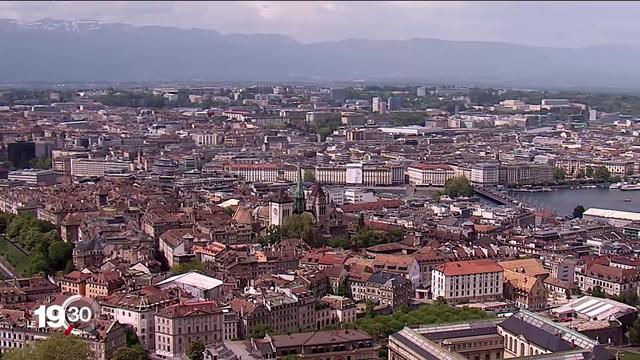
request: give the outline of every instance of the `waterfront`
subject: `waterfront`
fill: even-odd
[[[576,205],[582,205],[587,209],[592,207],[624,211],[629,211],[636,212],[640,211],[640,191],[622,191],[613,189],[597,188],[595,189],[559,189],[549,192],[528,193],[526,192],[512,192],[511,195],[516,198],[520,199],[531,205],[556,211],[559,216],[567,215],[571,215]],[[630,199],[630,202],[625,202],[625,199]]]

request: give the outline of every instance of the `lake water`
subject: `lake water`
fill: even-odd
[[[605,189],[597,188],[595,189],[558,189],[551,192],[530,193],[522,192],[511,192],[513,196],[535,206],[548,209],[553,210],[560,216],[571,215],[575,206],[581,205],[588,209],[592,207],[605,209],[636,212],[640,212],[640,191],[622,191],[615,189]],[[624,199],[630,199],[630,202],[625,202]]]

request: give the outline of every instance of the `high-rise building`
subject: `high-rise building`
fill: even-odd
[[[25,168],[29,167],[30,161],[36,158],[36,146],[34,142],[17,142],[13,143],[10,143],[7,145],[8,159],[11,164],[13,168]]]
[[[422,97],[426,96],[427,91],[425,86],[420,86],[418,88],[417,86],[416,93],[417,97]]]
[[[379,112],[379,108],[382,101],[383,100],[379,97],[375,97],[373,98],[372,99],[372,111],[375,112]]]
[[[401,110],[402,106],[402,99],[401,97],[393,96],[388,98],[388,110],[391,111],[396,111]]]

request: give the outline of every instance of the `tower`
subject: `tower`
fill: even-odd
[[[275,225],[282,226],[286,218],[292,215],[293,203],[291,199],[284,191],[279,191],[281,192],[275,194],[270,198],[269,205],[269,225]]]
[[[328,213],[327,210],[327,197],[320,184],[319,183],[315,183],[314,187],[311,193],[311,199],[313,206],[313,211],[315,216],[318,223],[323,224],[327,218]]]
[[[302,214],[306,210],[304,190],[303,183],[302,171],[299,165],[298,168],[297,183],[295,193],[294,213],[298,214]]]

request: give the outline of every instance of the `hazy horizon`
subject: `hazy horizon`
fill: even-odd
[[[640,25],[635,20],[640,12],[640,3],[630,2],[414,2],[407,1],[351,2],[322,1],[318,2],[153,2],[10,2],[0,2],[0,18],[10,18],[28,22],[48,18],[64,20],[78,20],[89,19],[140,26],[147,25],[169,26],[186,29],[197,28],[215,30],[225,34],[274,34],[287,36],[303,43],[311,43],[349,39],[398,40],[421,38],[460,41],[486,41],[561,48],[576,48],[615,44],[640,46]]]

